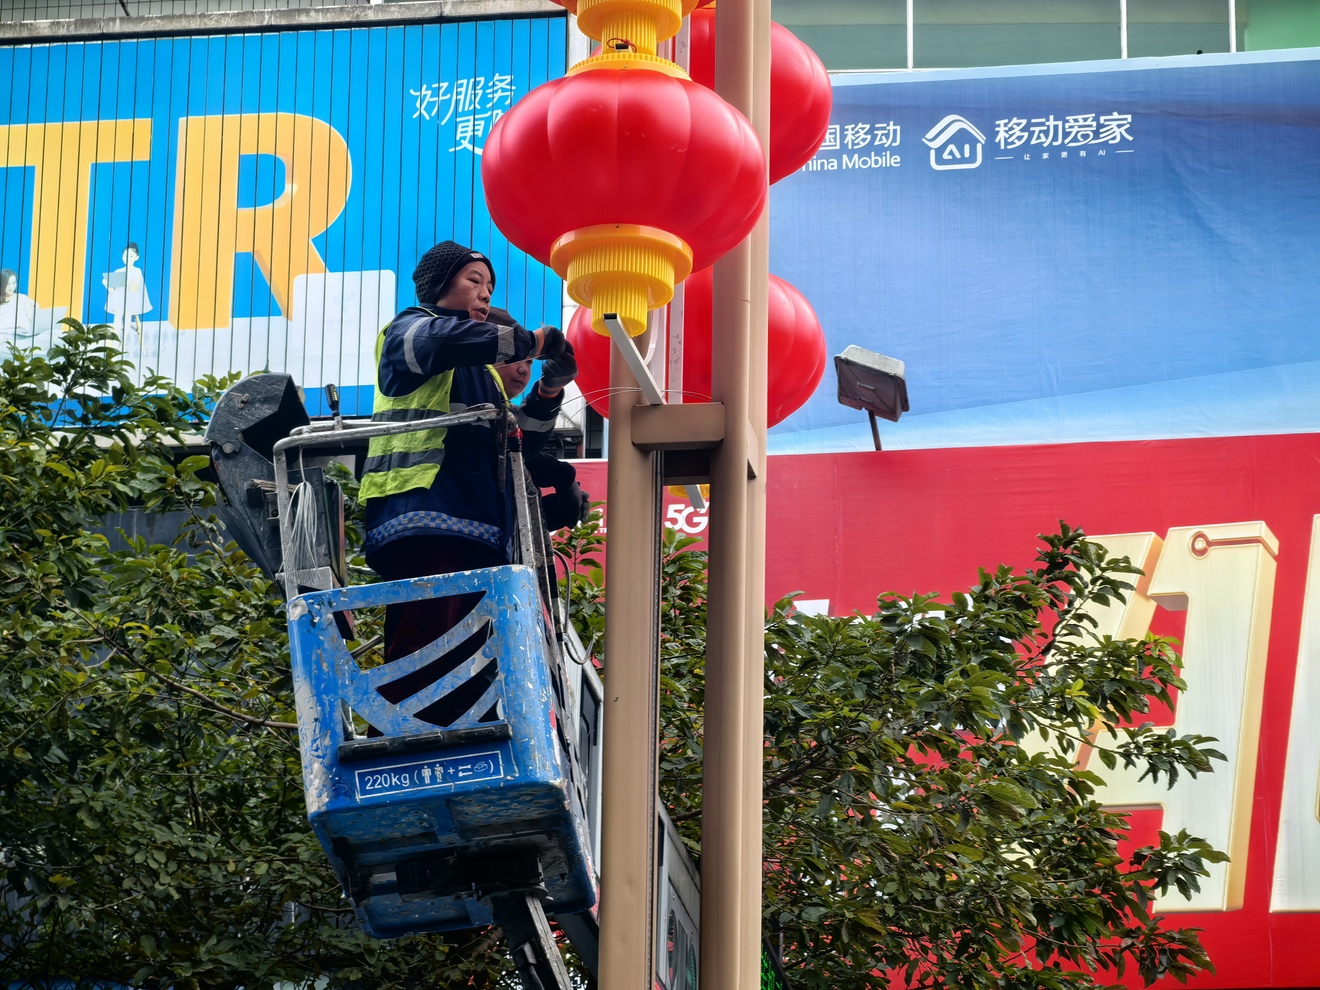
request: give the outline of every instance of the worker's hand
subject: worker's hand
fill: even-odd
[[[578,523],[586,522],[591,510],[591,501],[590,494],[582,489],[575,480],[570,488],[557,494],[561,505],[567,514]]]
[[[540,350],[541,344],[540,331],[534,334],[525,327],[514,324],[510,328],[513,332],[513,354],[503,360],[525,360],[536,357],[536,350]]]
[[[570,382],[574,380],[578,372],[578,367],[571,342],[565,341],[563,353],[557,357],[546,360],[542,372],[541,384],[547,392],[554,393],[559,391]]]
[[[562,354],[567,346],[567,341],[563,332],[556,327],[546,326],[535,331],[538,347],[533,356],[542,359],[550,359],[558,357]]]

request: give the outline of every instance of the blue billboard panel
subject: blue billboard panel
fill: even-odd
[[[562,284],[554,274],[509,246],[488,218],[480,183],[480,157],[491,126],[527,91],[565,71],[565,21],[551,18],[25,46],[0,50],[0,189],[0,340],[46,348],[58,337],[63,316],[113,324],[138,369],[159,371],[186,385],[203,374],[281,369],[310,389],[331,382],[344,386],[346,413],[369,413],[375,336],[396,310],[415,301],[410,275],[418,257],[439,239],[454,238],[490,255],[498,273],[495,300],[526,323],[559,322]]]
[[[1320,431],[1320,179],[1320,49],[1285,52],[955,71],[835,75],[833,125],[815,159],[772,191],[772,270],[804,291],[822,318],[832,354],[854,343],[905,361],[912,412],[884,432],[889,446],[929,447]],[[775,430],[771,450],[800,451],[870,447],[866,420],[835,402],[832,368],[811,402]]]

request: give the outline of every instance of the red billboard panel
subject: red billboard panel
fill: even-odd
[[[1215,772],[1167,790],[1106,770],[1106,804],[1133,809],[1137,831],[1187,828],[1233,854],[1232,862],[1215,868],[1192,904],[1173,894],[1158,905],[1178,923],[1199,926],[1218,973],[1194,981],[1202,987],[1320,986],[1320,538],[1320,434],[1291,435],[780,456],[769,459],[767,601],[793,592],[836,615],[870,608],[881,591],[946,593],[972,585],[981,566],[1030,564],[1037,547],[1036,534],[1052,530],[1062,518],[1144,565],[1147,576],[1127,605],[1101,616],[1106,632],[1140,636],[1148,629],[1178,636],[1188,688],[1164,720],[1181,731],[1214,735],[1228,758]],[[667,502],[669,523],[696,535],[703,533],[706,515],[671,497]],[[582,484],[600,497],[605,493],[605,464],[581,464]]]

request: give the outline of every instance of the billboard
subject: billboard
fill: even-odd
[[[772,190],[772,270],[801,288],[821,316],[832,354],[854,343],[905,361],[912,411],[898,425],[883,429],[889,445],[908,448],[1274,433],[1320,429],[1320,188],[1313,168],[1320,154],[1320,48],[1293,51],[952,71],[835,74],[833,124],[817,157]],[[812,400],[774,432],[770,449],[789,452],[870,447],[869,429],[856,413],[836,405],[832,370]]]
[[[207,373],[288,371],[305,387],[339,383],[347,415],[370,413],[375,335],[396,310],[414,302],[411,271],[425,249],[450,236],[492,256],[498,275],[495,300],[525,322],[559,322],[562,283],[542,266],[510,248],[486,214],[479,165],[489,127],[522,95],[565,69],[565,20],[543,18],[0,47],[0,299],[0,341],[49,348],[64,316],[114,325],[131,360],[186,385]]]
[[[1230,853],[1190,903],[1169,895],[1156,905],[1175,924],[1199,927],[1216,970],[1191,982],[1204,988],[1320,986],[1320,482],[1320,49],[1293,52],[949,71],[835,74],[833,123],[815,159],[771,190],[771,269],[803,291],[820,315],[832,354],[853,343],[905,361],[912,412],[881,428],[886,450],[875,451],[865,415],[837,404],[832,367],[810,402],[771,432],[767,484],[767,599],[801,591],[804,608],[840,615],[871,607],[881,591],[951,593],[976,583],[978,566],[1030,565],[1036,536],[1067,520],[1143,566],[1147,576],[1128,606],[1103,616],[1105,633],[1177,636],[1188,689],[1154,722],[1216,737],[1228,761],[1168,792],[1126,772],[1107,772],[1102,801],[1131,812],[1134,842],[1184,828]],[[665,520],[683,534],[705,538],[708,514],[670,497]],[[583,487],[603,496],[606,472],[584,465]]]
[[[1215,737],[1227,760],[1196,779],[1181,778],[1174,789],[1138,779],[1138,771],[1096,769],[1108,782],[1099,799],[1130,811],[1134,844],[1157,843],[1157,831],[1186,829],[1232,855],[1231,863],[1215,865],[1190,903],[1174,892],[1156,902],[1171,926],[1197,926],[1216,971],[1189,982],[1194,988],[1315,987],[1320,977],[1320,707],[1320,434],[883,451],[770,456],[767,471],[767,602],[797,591],[799,608],[838,615],[871,610],[880,592],[949,594],[976,584],[978,566],[1031,566],[1039,533],[1055,531],[1061,517],[1144,567],[1147,577],[1127,606],[1102,615],[1102,633],[1138,637],[1149,631],[1178,638],[1188,687],[1171,712],[1161,706],[1140,720]],[[668,495],[666,523],[702,541],[708,534],[708,512]],[[578,480],[597,498],[607,491],[605,464],[581,461]]]

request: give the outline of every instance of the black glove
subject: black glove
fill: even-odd
[[[547,390],[556,390],[561,389],[576,378],[578,367],[574,354],[573,348],[570,342],[565,341],[563,353],[556,357],[548,359],[543,366],[541,383]]]
[[[546,326],[539,331],[542,335],[542,344],[540,350],[534,356],[538,358],[549,360],[561,356],[568,345],[564,333],[556,327]]]
[[[557,497],[567,516],[573,519],[574,523],[581,523],[586,521],[591,511],[591,503],[590,494],[582,489],[578,482],[574,481],[568,489],[557,493]]]
[[[537,345],[537,339],[533,333],[515,323],[511,327],[514,344],[513,354],[505,360],[520,361],[535,356]]]

